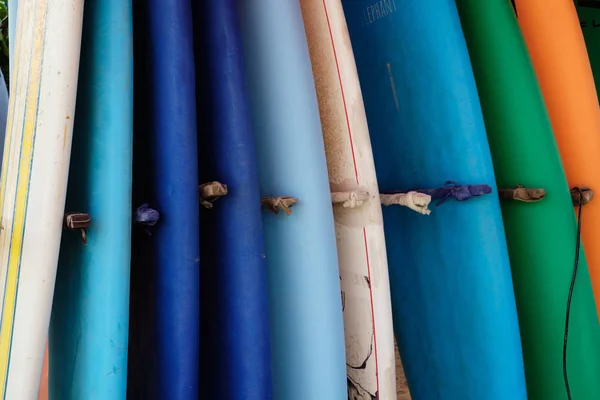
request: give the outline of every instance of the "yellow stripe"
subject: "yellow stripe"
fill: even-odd
[[[21,139],[21,149],[18,170],[18,179],[16,189],[16,200],[14,212],[13,229],[11,233],[7,278],[2,309],[2,323],[0,327],[0,398],[4,398],[6,394],[7,378],[9,366],[9,359],[12,339],[19,271],[22,250],[26,211],[32,162],[34,137],[37,120],[38,95],[40,90],[42,54],[46,26],[45,24],[47,4],[46,0],[40,0],[37,5],[34,25],[33,50],[31,54],[29,77],[29,87],[27,91],[23,135]]]
[[[14,164],[14,159],[19,156],[19,148],[15,149],[10,147],[14,146],[14,142],[20,143],[22,131],[22,125],[20,124],[14,129],[14,121],[22,122],[25,113],[23,102],[25,96],[20,95],[16,89],[19,76],[18,69],[22,46],[24,46],[26,51],[31,47],[31,40],[26,40],[23,45],[22,33],[25,23],[17,24],[17,32],[15,36],[14,59],[12,67],[11,86],[10,93],[14,94],[9,97],[8,119],[6,127],[6,131],[2,162],[2,171],[0,181],[0,265],[6,267],[9,255],[8,253],[7,238],[9,238],[12,230],[12,214],[13,208],[10,202],[8,211],[3,209],[7,204],[5,197],[8,188],[6,187],[7,183],[8,171],[13,169],[9,167]],[[0,272],[0,306],[1,308],[4,300],[5,274],[6,269],[4,267]],[[30,21],[29,15],[23,10],[19,10],[25,21]],[[24,4],[19,4],[19,8],[24,8]],[[11,175],[15,175],[16,182],[16,174],[13,170]],[[26,57],[25,60],[30,60],[30,57]]]
[[[28,82],[27,78],[31,65],[31,57],[33,50],[34,31],[30,28],[34,23],[35,11],[35,3],[26,6],[26,2],[20,2],[18,6],[21,23],[17,23],[17,33],[15,41],[15,59],[23,58],[24,67],[20,72],[17,66],[13,66],[13,76],[11,80],[11,91],[14,95],[9,96],[8,124],[7,124],[0,190],[0,209],[2,214],[1,221],[3,228],[0,232],[0,274],[0,319],[4,298],[8,265],[14,206],[18,173],[18,163],[20,158],[21,142],[24,127],[26,92],[28,86],[23,84]],[[16,90],[18,85],[20,90]]]

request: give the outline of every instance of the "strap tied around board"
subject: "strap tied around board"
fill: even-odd
[[[584,205],[588,203],[593,200],[594,194],[591,189],[587,187],[582,186],[580,187],[574,187],[570,190],[572,201],[575,206]]]
[[[398,193],[388,194],[384,193],[380,194],[381,204],[385,206],[398,205],[407,207],[412,210],[424,215],[428,215],[432,212],[428,207],[431,201],[431,196],[427,194],[414,191],[410,191],[406,193]]]
[[[90,226],[91,218],[88,213],[70,212],[65,214],[64,219],[64,225],[67,229],[74,230],[80,230],[82,237],[82,243],[85,244],[87,243],[87,239],[86,228]]]
[[[364,191],[350,191],[346,192],[332,192],[331,194],[332,204],[341,204],[345,208],[354,208],[359,207],[364,204],[368,200],[370,196],[368,192]]]
[[[278,197],[261,197],[261,205],[265,207],[271,211],[275,214],[278,214],[280,210],[285,212],[285,214],[289,216],[292,212],[291,207],[298,202],[298,198],[286,196],[282,196]]]
[[[544,199],[546,192],[543,188],[526,188],[521,185],[517,185],[515,188],[507,189],[499,189],[499,194],[501,199],[506,200],[514,200],[524,202],[538,202]]]
[[[414,211],[424,215],[429,215],[431,211],[427,208],[431,200],[431,196],[414,191],[406,193],[380,194],[380,203],[385,206],[398,205],[406,207]],[[350,191],[346,192],[331,192],[332,204],[340,204],[345,208],[354,208],[359,207],[369,200],[370,194],[365,191]]]
[[[455,182],[451,181],[447,181],[444,187],[432,190],[430,194],[433,200],[438,200],[436,204],[438,206],[442,204],[448,199],[453,198],[461,202],[469,199],[473,197],[477,197],[492,193],[492,187],[486,184],[460,186]]]
[[[437,200],[436,206],[439,206],[449,199],[453,198],[461,202],[472,198],[492,193],[492,187],[486,184],[470,185],[460,185],[453,181],[447,181],[444,186],[436,189],[412,189],[408,191],[400,191],[382,192],[383,195],[394,194],[399,194],[411,192],[418,192],[424,194],[430,195],[432,200]]]
[[[227,185],[221,183],[217,181],[211,182],[199,185],[200,204],[204,207],[208,209],[212,209],[213,203],[221,197],[227,195],[228,191]]]

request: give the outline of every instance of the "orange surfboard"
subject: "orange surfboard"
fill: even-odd
[[[518,18],[544,97],[565,171],[570,187],[587,187],[593,190],[597,198],[584,206],[582,216],[582,238],[595,297],[597,311],[600,304],[600,110],[592,72],[576,9],[573,0],[515,0],[516,8]]]

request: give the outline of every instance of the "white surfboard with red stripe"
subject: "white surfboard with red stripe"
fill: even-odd
[[[366,117],[356,68],[342,6],[340,0],[300,0],[308,40],[323,130],[331,191],[333,200],[341,283],[343,300],[349,399],[375,399],[390,400],[396,398],[394,346],[390,292],[381,207]]]

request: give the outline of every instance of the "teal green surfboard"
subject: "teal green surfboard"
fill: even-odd
[[[498,188],[513,188],[518,184],[530,188],[543,188],[548,193],[542,201],[531,203],[503,199],[502,209],[515,290],[524,357],[528,398],[532,400],[567,400],[563,375],[563,344],[567,298],[574,266],[576,235],[576,221],[566,179],[540,89],[512,7],[509,0],[456,0],[475,75],[491,150]],[[590,279],[582,251],[572,300],[567,358],[568,374],[573,399],[600,399],[600,327],[597,321]],[[582,220],[585,224],[585,207]]]

